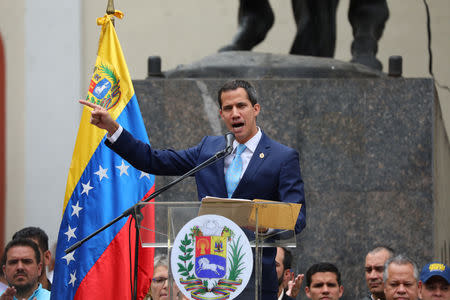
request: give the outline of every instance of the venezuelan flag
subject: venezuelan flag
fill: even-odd
[[[67,181],[64,203],[64,210],[57,243],[55,272],[51,299],[131,299],[134,261],[134,244],[135,232],[133,222],[129,219],[121,220],[88,241],[71,253],[65,254],[64,250],[120,215],[125,210],[154,191],[154,176],[135,169],[105,146],[106,132],[90,124],[90,108],[85,107],[83,111]],[[95,69],[90,83],[87,100],[102,106],[125,128],[142,141],[149,142],[126,63],[110,15],[97,19],[97,24],[102,26]],[[152,272],[153,250],[140,248],[138,286],[138,298],[142,298],[148,289]],[[145,226],[154,226],[154,214]],[[123,14],[117,10],[113,16],[122,18]]]

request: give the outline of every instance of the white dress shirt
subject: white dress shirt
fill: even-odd
[[[109,136],[111,135],[107,134],[107,139],[110,141],[108,142],[114,143],[119,137],[123,131],[123,127],[119,124],[119,128],[115,131],[113,135]]]
[[[261,130],[260,130],[258,126],[258,130],[256,134],[249,140],[245,143],[246,149],[242,152],[241,156],[242,162],[242,172],[240,178],[241,179],[257,147],[262,136]],[[232,153],[225,158],[224,163],[224,174],[225,174],[234,158],[236,154],[236,150],[239,143],[235,140],[233,142],[233,149]]]

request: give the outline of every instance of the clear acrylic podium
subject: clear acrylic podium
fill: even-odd
[[[296,238],[294,232],[294,228],[301,205],[270,201],[256,202],[260,200],[251,201],[235,199],[229,199],[211,198],[206,201],[184,202],[151,202],[141,203],[138,207],[143,217],[139,226],[139,231],[142,247],[148,247],[159,248],[159,253],[167,254],[169,261],[169,299],[182,299],[173,294],[173,281],[170,258],[174,241],[178,233],[187,222],[200,215],[211,214],[219,215],[228,218],[251,234],[247,234],[251,246],[254,250],[254,261],[253,265],[254,275],[254,283],[246,287],[254,286],[254,300],[258,300],[261,293],[261,278],[262,248],[267,247],[286,247],[291,248],[296,247]]]

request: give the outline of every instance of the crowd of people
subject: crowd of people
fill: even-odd
[[[402,254],[396,254],[390,247],[380,246],[370,250],[365,259],[365,277],[368,289],[367,295],[361,295],[360,300],[387,300],[402,299],[415,300],[419,299],[426,300],[450,300],[450,270],[448,266],[440,262],[432,262],[425,265],[419,273],[416,263],[408,257]],[[306,273],[305,294],[310,299],[314,300],[325,299],[336,300],[342,297],[344,290],[340,272],[334,264],[327,262],[322,262],[311,265]],[[285,300],[296,299],[304,278],[303,274],[295,276],[290,269],[292,262],[292,255],[288,249],[278,247],[276,259],[279,288],[278,300]]]
[[[385,246],[379,246],[368,252],[365,258],[364,270],[368,291],[366,295],[361,295],[360,300],[392,300],[397,299],[450,300],[450,268],[445,264],[438,262],[431,262],[422,267],[420,274],[416,262],[404,255],[395,253],[393,249]],[[29,299],[50,299],[51,281],[48,276],[52,263],[52,255],[48,245],[48,236],[42,229],[35,227],[27,227],[14,234],[12,240],[6,245],[1,259],[0,290],[0,300]],[[304,290],[306,297],[313,300],[323,299],[338,300],[344,293],[344,285],[341,280],[341,274],[336,265],[328,262],[319,262],[309,267],[306,274],[296,274],[292,271],[293,257],[291,251],[285,248],[278,247],[276,257],[276,268],[279,288],[278,295],[279,300],[298,299],[304,280],[305,284]],[[154,261],[154,271],[149,290],[144,300],[162,300],[169,299],[170,294],[175,299],[184,300],[188,299],[179,289],[174,282],[169,283],[169,266],[167,257],[163,255],[157,255]]]

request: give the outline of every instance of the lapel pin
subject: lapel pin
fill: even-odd
[[[260,153],[259,156],[261,159],[264,158],[264,153]]]

